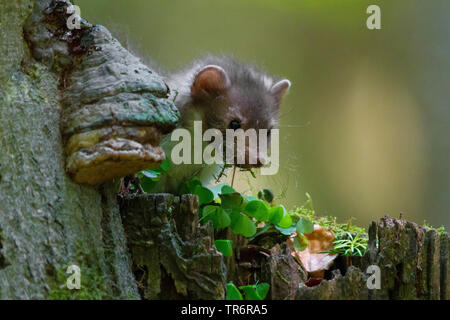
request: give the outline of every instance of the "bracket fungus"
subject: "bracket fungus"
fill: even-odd
[[[81,18],[79,29],[69,29],[67,25],[69,0],[44,0],[36,2],[34,11],[28,19],[24,29],[25,36],[35,59],[46,65],[60,77],[61,101],[61,128],[66,154],[66,170],[76,183],[95,185],[149,168],[163,162],[165,154],[159,145],[162,135],[171,132],[175,127],[179,117],[179,112],[173,103],[168,100],[169,90],[163,79],[124,48],[103,26],[90,24]]]

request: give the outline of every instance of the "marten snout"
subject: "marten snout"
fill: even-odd
[[[235,145],[234,161],[233,163],[237,166],[241,168],[258,168],[263,166],[268,163],[268,157],[267,153],[261,152],[254,148],[250,148],[247,144],[241,151],[238,145]]]

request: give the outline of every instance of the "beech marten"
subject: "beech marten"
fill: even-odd
[[[225,129],[267,129],[270,136],[270,130],[277,127],[278,123],[280,105],[283,97],[292,85],[289,80],[272,77],[257,68],[228,57],[207,56],[195,61],[183,70],[168,75],[164,79],[171,90],[171,95],[180,113],[179,127],[185,128],[192,132],[194,120],[201,120],[203,131],[211,128],[215,128],[221,131],[225,137]],[[158,183],[154,192],[163,192],[178,193],[182,183],[191,179],[196,175],[204,184],[208,184],[221,169],[221,165],[215,164],[181,164],[172,166],[170,172],[164,174]],[[163,138],[162,145],[167,157],[170,157],[172,148],[178,143],[171,141],[170,134]],[[256,164],[252,165],[248,164],[238,165],[242,167],[259,167],[264,163],[263,159],[264,155],[258,154]]]

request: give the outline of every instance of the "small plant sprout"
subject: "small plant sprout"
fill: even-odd
[[[361,231],[355,235],[348,232],[346,238],[334,241],[334,249],[320,253],[325,253],[338,254],[347,257],[349,266],[352,266],[352,257],[362,257],[367,249],[367,242],[368,242],[367,238],[362,236],[362,231]]]
[[[436,228],[432,226],[425,221],[424,222],[423,227],[424,227],[426,231],[434,230],[435,231],[441,236],[441,235],[445,234],[445,227],[443,226]]]

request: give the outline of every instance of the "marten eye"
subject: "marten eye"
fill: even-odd
[[[240,121],[235,119],[236,120],[232,120],[229,124],[229,128],[235,130],[239,129],[240,127],[241,129],[241,125]]]

